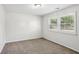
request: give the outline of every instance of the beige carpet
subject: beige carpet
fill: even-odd
[[[18,41],[20,42],[7,43],[3,49],[2,54],[74,54],[77,53],[69,49],[57,44],[47,40],[43,39],[32,39],[33,40]]]

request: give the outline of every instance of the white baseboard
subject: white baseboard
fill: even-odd
[[[10,41],[6,41],[4,44],[0,44],[0,53],[1,53],[6,43],[15,42],[19,41],[28,40],[40,38],[43,38],[41,36],[37,37],[34,37],[26,39],[27,38],[16,40],[18,39]]]
[[[2,44],[1,46],[0,44],[0,53],[1,53],[5,45],[6,44]]]
[[[51,40],[45,37],[42,37],[50,41],[60,45],[68,48],[74,51],[79,53],[79,50],[76,49],[72,47],[68,46],[64,44],[62,44],[58,42]]]
[[[28,38],[18,39],[20,40],[15,39],[10,41],[6,41],[6,43],[15,42],[19,41],[28,40],[40,38],[42,38],[41,35],[40,37],[36,37]]]

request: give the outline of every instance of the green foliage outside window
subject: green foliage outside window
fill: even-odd
[[[61,17],[61,29],[64,30],[62,29],[67,30],[73,30],[74,28],[74,16],[72,15],[68,15],[70,16],[65,16]]]
[[[50,22],[51,23],[50,26],[51,29],[56,29],[57,25],[57,19],[53,18],[52,18]]]

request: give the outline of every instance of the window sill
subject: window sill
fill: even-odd
[[[50,31],[60,33],[68,34],[77,35],[76,31],[64,30],[59,31],[59,30],[54,29],[50,29]]]

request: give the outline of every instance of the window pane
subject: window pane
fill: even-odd
[[[50,21],[50,28],[52,29],[56,29],[57,25],[57,19],[52,18]]]
[[[72,15],[68,15],[70,16],[65,16],[61,17],[61,29],[64,30],[74,30],[74,16]]]

